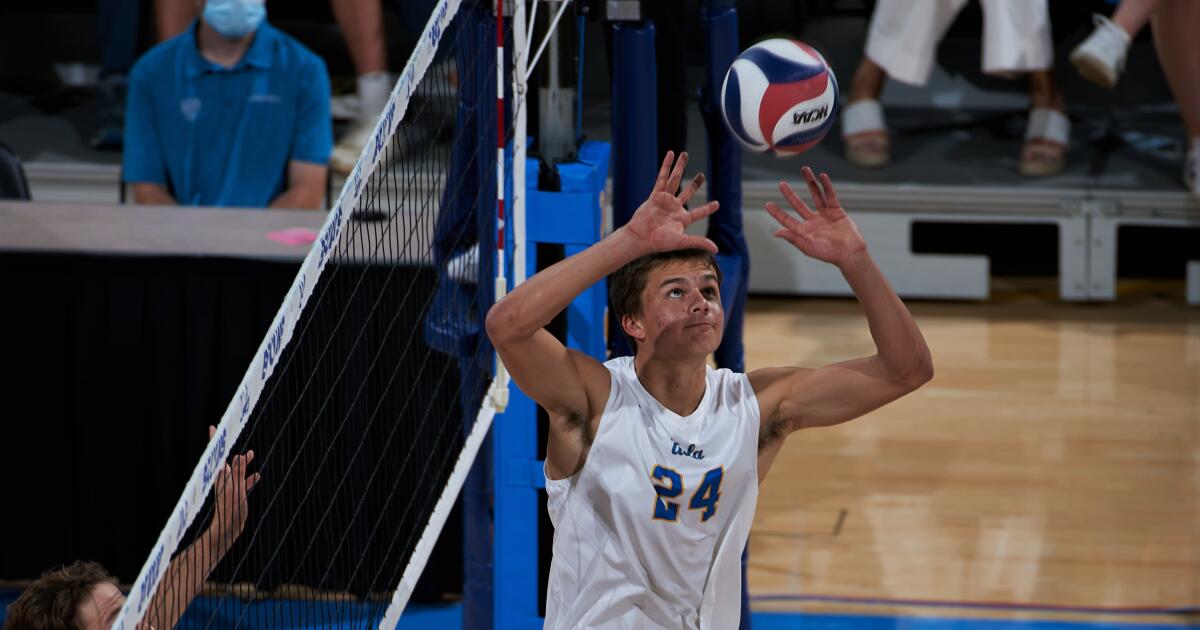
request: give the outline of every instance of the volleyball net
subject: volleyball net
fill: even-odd
[[[490,392],[496,372],[494,353],[482,328],[486,312],[503,288],[504,258],[497,255],[497,232],[503,225],[504,148],[513,131],[501,103],[508,74],[502,47],[507,27],[491,1],[445,0],[436,3],[371,138],[341,192],[131,590],[113,628],[172,627],[180,619],[198,590],[205,596],[188,612],[188,623],[209,627],[394,627],[432,550],[496,409]]]

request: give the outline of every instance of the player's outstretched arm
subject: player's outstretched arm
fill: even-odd
[[[793,368],[774,368],[756,371],[749,376],[760,402],[764,438],[780,437],[800,428],[835,425],[858,417],[913,391],[933,378],[933,367],[929,348],[911,315],[871,258],[864,239],[839,202],[830,179],[824,173],[817,179],[809,167],[802,171],[816,208],[811,208],[785,183],[780,183],[780,190],[796,214],[786,211],[774,203],[767,203],[767,211],[782,225],[773,235],[787,241],[812,258],[833,264],[839,268],[865,310],[871,334],[877,349],[876,354],[815,369]]]
[[[211,573],[243,531],[248,513],[247,495],[260,478],[259,473],[247,474],[247,469],[254,458],[253,450],[233,457],[217,475],[214,487],[214,515],[208,528],[188,547],[171,561],[148,608],[141,627],[162,630],[174,628]],[[215,427],[209,426],[209,440],[215,433]]]
[[[553,472],[568,476],[580,467],[587,448],[583,439],[586,423],[600,413],[609,393],[610,382],[607,370],[594,359],[566,348],[543,328],[580,293],[629,262],[649,253],[699,247],[715,253],[717,247],[708,239],[683,233],[687,225],[714,212],[718,205],[713,201],[689,212],[684,206],[704,181],[699,175],[677,196],[688,160],[685,152],[676,161],[669,151],[661,166],[653,191],[627,224],[593,246],[534,275],[493,306],[486,319],[487,333],[518,386],[547,410],[551,418],[550,449],[546,457]]]

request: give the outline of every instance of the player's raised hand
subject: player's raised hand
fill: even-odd
[[[244,453],[233,456],[230,463],[224,465],[217,475],[214,486],[215,512],[210,528],[210,534],[217,539],[213,541],[217,546],[216,552],[224,554],[242,532],[248,515],[247,495],[260,479],[260,473],[247,474],[247,470],[256,455],[252,449]],[[209,439],[211,440],[216,431],[215,427],[209,426]]]
[[[647,253],[652,253],[694,248],[716,253],[718,247],[710,240],[703,237],[686,234],[684,229],[692,223],[710,215],[718,209],[718,202],[712,201],[690,211],[684,207],[705,180],[703,174],[697,174],[679,194],[675,194],[681,183],[688,160],[687,152],[681,153],[676,161],[673,151],[666,154],[650,196],[636,211],[624,228],[636,237]]]
[[[840,205],[830,179],[825,173],[821,174],[819,182],[810,167],[804,166],[802,172],[814,203],[815,211],[798,196],[786,182],[780,182],[780,190],[799,218],[772,202],[766,203],[766,210],[783,226],[774,232],[775,236],[788,241],[810,257],[839,266],[867,250],[865,241],[855,224]]]

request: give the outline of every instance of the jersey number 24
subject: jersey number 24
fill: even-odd
[[[652,483],[657,494],[652,518],[674,522],[678,520],[679,504],[669,500],[681,496],[685,490],[682,477],[677,471],[657,464],[651,472]],[[717,467],[706,472],[697,488],[692,495],[688,505],[689,509],[702,510],[701,517],[702,522],[710,519],[716,512],[720,495],[720,488],[724,471],[723,467]]]

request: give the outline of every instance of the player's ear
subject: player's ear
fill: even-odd
[[[633,339],[640,341],[645,341],[645,331],[640,319],[632,315],[626,314],[621,317],[621,326],[626,335]]]

